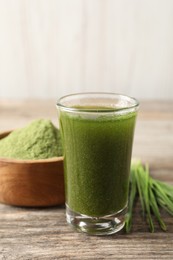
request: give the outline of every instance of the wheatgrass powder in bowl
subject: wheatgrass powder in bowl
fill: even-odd
[[[37,160],[38,159],[45,159],[62,156],[62,148],[59,130],[54,126],[50,120],[43,119],[39,119],[30,123],[30,124],[23,128],[12,131],[8,136],[0,140],[0,157],[6,158],[21,159]]]

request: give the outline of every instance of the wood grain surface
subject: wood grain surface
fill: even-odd
[[[156,222],[156,228],[155,233],[151,234],[148,230],[145,222],[142,218],[140,205],[136,204],[133,221],[133,229],[131,234],[125,234],[124,231],[114,235],[106,237],[102,237],[88,236],[84,234],[75,232],[66,224],[64,207],[56,207],[39,209],[37,208],[23,208],[6,206],[2,204],[0,206],[0,259],[4,260],[37,259],[130,259],[173,259],[173,218],[162,210],[162,215],[168,227],[168,232],[161,232]],[[150,163],[151,173],[156,178],[173,184],[173,104],[161,102],[142,102],[138,120],[135,138],[133,156],[142,158],[141,159]],[[57,121],[55,109],[52,109],[52,101],[34,101],[27,104],[24,102],[15,102],[4,101],[0,103],[0,118],[1,126],[0,130],[6,130],[21,126],[35,118],[42,117],[49,117],[55,122]]]

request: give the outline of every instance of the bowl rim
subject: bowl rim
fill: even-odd
[[[0,157],[0,162],[9,163],[15,163],[24,164],[22,163],[27,164],[32,164],[47,163],[62,162],[63,160],[63,156],[59,157],[55,157],[46,159],[16,159],[12,158]]]

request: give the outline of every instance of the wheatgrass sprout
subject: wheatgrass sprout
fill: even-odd
[[[142,214],[144,218],[148,224],[150,232],[154,232],[154,224],[152,218],[154,215],[159,224],[161,229],[166,232],[167,228],[161,216],[160,212],[160,208],[164,209],[171,215],[173,215],[173,186],[171,185],[155,179],[151,177],[148,165],[143,165],[140,160],[133,160],[131,167],[130,181],[129,190],[129,205],[127,215],[126,213],[125,228],[126,232],[129,233],[132,227],[132,218],[135,201],[138,197],[142,208]]]

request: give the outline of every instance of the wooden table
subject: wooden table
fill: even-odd
[[[127,235],[123,231],[118,234],[106,237],[95,237],[75,232],[66,224],[64,207],[59,207],[39,209],[35,208],[17,208],[4,205],[0,205],[0,259],[6,260],[21,259],[121,259],[173,259],[173,218],[166,213],[162,212],[168,228],[168,232],[162,232],[156,225],[156,232],[152,234],[148,232],[146,223],[142,219],[140,206],[136,207],[134,215],[134,225],[132,233]],[[142,102],[138,119],[134,144],[133,156],[141,158],[145,161],[149,162],[152,176],[173,184],[173,102],[153,102]],[[56,123],[57,119],[56,109],[54,105],[55,101],[17,101],[1,100],[0,105],[0,131],[11,129],[24,125],[33,119],[45,117],[50,118]]]

